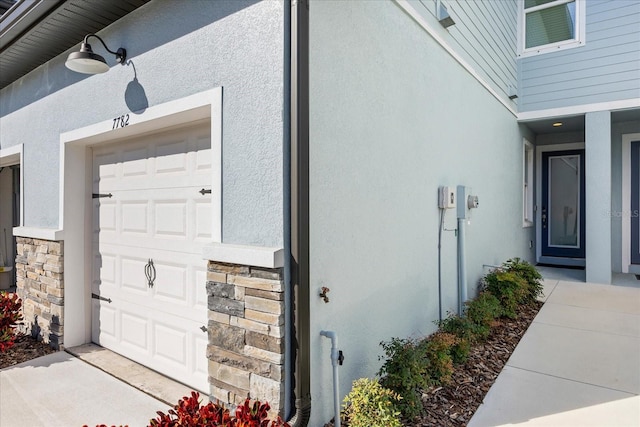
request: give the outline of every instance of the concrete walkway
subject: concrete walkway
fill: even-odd
[[[104,423],[108,425],[126,425],[130,427],[147,426],[150,419],[155,417],[158,410],[165,412],[169,409],[167,405],[132,387],[102,371],[65,352],[58,352],[0,370],[0,427],[38,427],[42,426],[63,427],[80,427],[86,424],[91,427]]]
[[[640,426],[640,287],[601,285],[558,280],[545,280],[546,303],[536,317],[470,422],[469,427],[512,425],[564,426]]]

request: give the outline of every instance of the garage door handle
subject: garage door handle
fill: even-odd
[[[211,194],[211,189],[205,189],[203,188],[198,192],[203,195],[207,194]]]
[[[154,286],[154,282],[156,278],[156,272],[154,264],[152,259],[149,259],[148,263],[145,266],[145,273],[148,283],[148,285],[150,288]]]

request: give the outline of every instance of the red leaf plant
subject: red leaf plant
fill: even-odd
[[[289,427],[279,416],[274,420],[269,420],[268,412],[270,408],[269,404],[255,400],[252,405],[248,398],[243,405],[238,406],[234,414],[220,404],[210,402],[202,407],[198,392],[192,392],[190,397],[184,396],[174,408],[165,413],[158,411],[158,418],[150,420],[150,427]]]
[[[0,292],[0,352],[3,352],[10,348],[14,345],[16,337],[15,328],[18,322],[22,320],[22,316],[21,312],[22,302],[20,298],[14,293]]]

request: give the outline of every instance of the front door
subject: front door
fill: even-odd
[[[640,265],[640,141],[631,142],[631,210],[630,214],[631,222],[631,263],[634,264]]]
[[[542,196],[541,215],[542,239],[541,254],[546,257],[569,258],[585,258],[585,219],[584,208],[585,204],[584,187],[585,178],[584,165],[584,150],[571,150],[569,151],[545,152],[542,156]]]

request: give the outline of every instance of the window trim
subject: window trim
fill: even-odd
[[[560,5],[575,2],[576,12],[576,19],[575,38],[533,47],[529,48],[525,47],[526,30],[525,25],[526,24],[524,4],[525,0],[518,0],[518,6],[517,57],[524,57],[533,56],[581,46],[585,45],[586,41],[585,35],[586,21],[586,0],[558,0],[539,6],[533,7],[531,11],[541,10]]]
[[[533,227],[535,223],[535,200],[534,195],[535,183],[534,178],[535,156],[535,148],[533,144],[526,139],[523,139],[523,161],[522,182],[523,202],[522,200],[523,214],[523,228]]]

